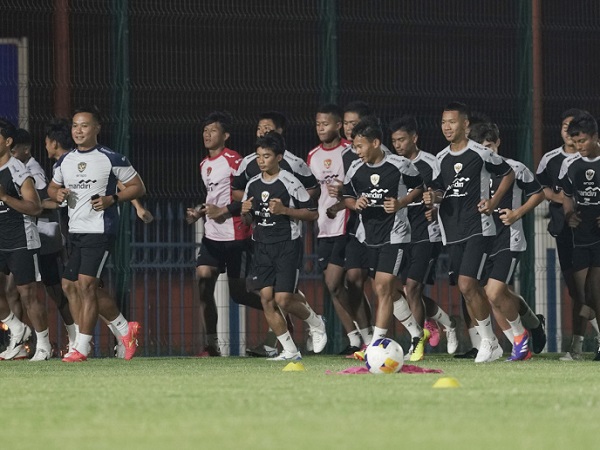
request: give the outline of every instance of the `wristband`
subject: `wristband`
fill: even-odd
[[[119,198],[118,194],[113,194],[112,197],[115,205],[117,202],[118,204]]]

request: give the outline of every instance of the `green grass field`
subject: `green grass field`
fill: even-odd
[[[559,362],[556,354],[539,356],[524,363],[497,362],[485,365],[443,356],[433,356],[418,365],[442,369],[445,374],[327,375],[361,363],[335,356],[304,357],[305,372],[283,372],[284,363],[245,358],[136,358],[128,362],[115,359],[98,359],[80,364],[66,364],[55,358],[46,364],[21,361],[0,363],[2,394],[0,402],[1,448],[6,449],[242,449],[381,449],[389,448],[490,449],[593,449],[598,445],[595,433],[600,407],[599,364],[591,361],[592,355],[584,362]],[[456,377],[462,386],[456,389],[432,389],[434,382],[442,376]]]

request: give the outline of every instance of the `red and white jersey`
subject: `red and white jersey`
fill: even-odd
[[[332,220],[328,217],[326,212],[328,208],[338,203],[339,199],[329,196],[327,185],[335,182],[342,185],[345,177],[344,162],[342,156],[343,150],[352,144],[348,140],[342,139],[339,145],[333,148],[324,148],[321,144],[309,152],[307,160],[308,165],[321,186],[321,191],[318,203],[318,210],[319,214],[318,221],[319,232],[318,237],[333,237],[346,234],[346,225],[349,214],[348,209],[340,210]]]
[[[206,188],[207,193],[205,203],[221,207],[228,205],[232,202],[231,189],[231,183],[233,176],[240,164],[242,157],[236,152],[225,147],[222,152],[214,158],[206,157],[200,164],[201,179]],[[205,229],[204,234],[209,239],[217,241],[230,241],[248,239],[251,235],[251,228],[243,224],[240,216],[230,217],[222,223],[218,223],[211,219],[205,216]]]

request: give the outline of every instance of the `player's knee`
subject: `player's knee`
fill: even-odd
[[[464,297],[468,303],[472,297],[477,293],[480,288],[477,280],[472,278],[460,276],[458,280],[458,284],[459,290]]]
[[[274,298],[275,302],[279,308],[283,309],[284,310],[288,310],[289,308],[290,303],[295,300],[293,300],[293,294],[289,293],[275,293]]]

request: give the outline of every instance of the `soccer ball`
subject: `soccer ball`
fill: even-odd
[[[371,373],[376,374],[387,374],[396,373],[400,371],[403,365],[404,355],[402,347],[396,342],[394,340],[387,338],[380,338],[367,347],[365,358],[366,366]]]

